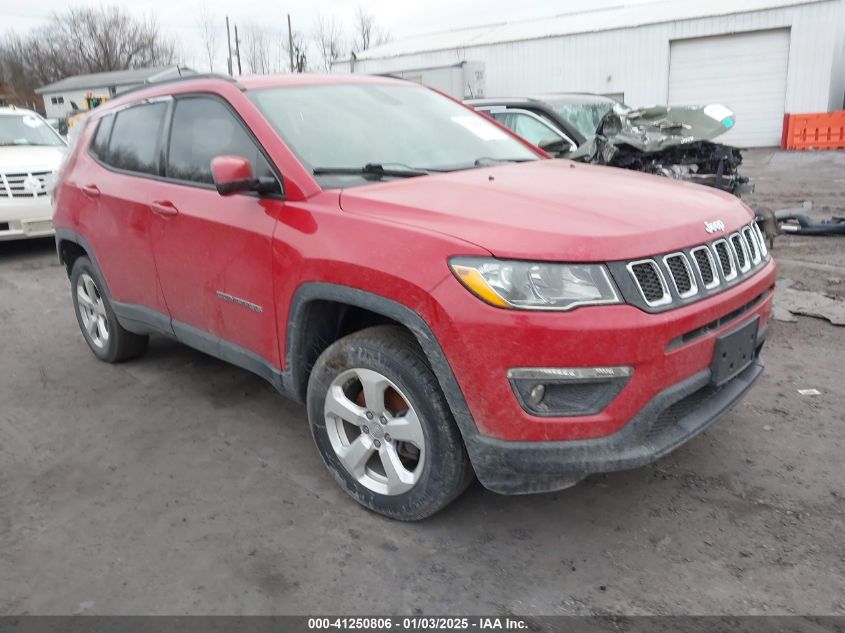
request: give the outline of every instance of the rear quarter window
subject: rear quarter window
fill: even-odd
[[[90,148],[92,154],[100,160],[105,162],[107,157],[109,140],[113,124],[114,118],[111,114],[100,120]]]
[[[159,160],[159,140],[167,104],[163,102],[146,104],[131,107],[116,114],[109,144],[106,163],[118,169],[145,174],[157,175]]]

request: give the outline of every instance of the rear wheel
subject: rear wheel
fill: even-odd
[[[340,339],[323,352],[312,369],[308,389],[308,414],[314,439],[329,470],[350,495],[367,508],[395,519],[418,520],[437,512],[459,495],[472,480],[473,474],[461,437],[438,383],[415,340],[403,328],[380,325]]]
[[[148,337],[135,334],[124,329],[117,320],[104,290],[105,286],[88,258],[83,256],[76,259],[72,268],[71,277],[72,298],[78,323],[89,348],[100,360],[112,363],[124,361],[142,354],[147,349]]]

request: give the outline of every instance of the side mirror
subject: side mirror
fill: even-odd
[[[255,192],[262,194],[275,193],[279,192],[279,186],[274,178],[255,178],[249,161],[244,157],[232,155],[223,155],[213,159],[211,165],[215,185],[219,194],[225,196],[243,192]]]
[[[571,144],[565,139],[559,136],[552,134],[540,140],[537,146],[549,153],[554,154],[565,152],[570,150]]]

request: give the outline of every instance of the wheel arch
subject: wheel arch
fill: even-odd
[[[314,324],[321,320],[311,318],[316,310],[327,304],[347,309],[360,309],[379,316],[408,330],[418,343],[434,373],[451,409],[468,449],[472,453],[471,444],[478,431],[448,360],[431,328],[419,314],[405,305],[374,293],[346,286],[322,282],[308,282],[298,288],[290,305],[285,344],[285,390],[299,400],[304,400],[310,371],[319,353],[332,342],[344,334],[335,331],[331,337],[318,330],[317,335],[324,344],[316,355],[314,345]]]
[[[105,286],[104,290],[109,297],[111,297],[107,284],[106,278],[100,268],[96,258],[90,245],[85,238],[76,232],[69,229],[59,228],[55,230],[55,237],[58,260],[65,267],[69,278],[71,273],[74,262],[81,256],[87,257]]]

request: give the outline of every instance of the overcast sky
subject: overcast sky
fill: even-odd
[[[119,0],[113,4],[119,4],[138,15],[155,15],[162,27],[178,38],[189,63],[199,70],[208,70],[200,50],[201,44],[196,15],[201,5],[205,4],[211,14],[219,17],[218,71],[225,70],[225,15],[244,30],[250,22],[281,28],[285,25],[285,16],[289,11],[294,26],[310,37],[319,14],[333,15],[350,30],[356,7],[360,4],[374,16],[379,24],[389,31],[393,39],[467,26],[545,17],[593,8],[642,3],[649,0],[516,0],[421,0],[415,3],[404,0],[315,0],[286,3],[275,0],[208,0],[204,3],[188,0],[141,0],[129,2]],[[98,5],[109,4],[108,0],[0,0],[0,31],[13,30],[24,32],[48,20],[53,11],[61,11],[69,5]]]

